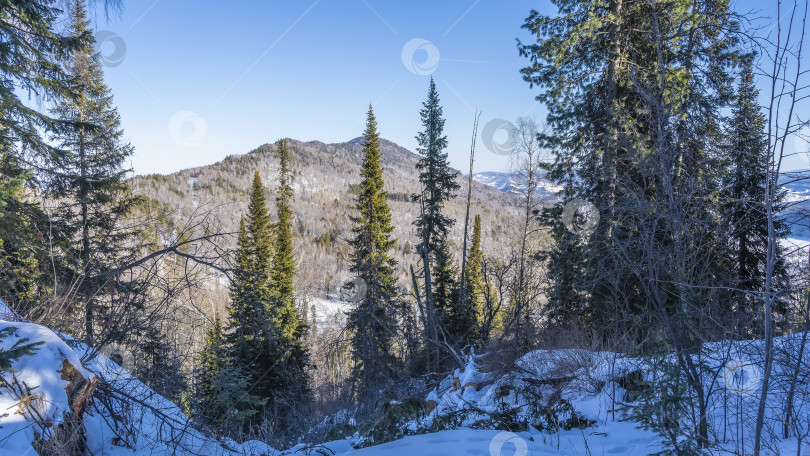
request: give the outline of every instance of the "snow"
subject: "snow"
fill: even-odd
[[[340,327],[342,322],[345,321],[346,313],[355,306],[351,303],[334,299],[327,299],[312,297],[307,297],[309,306],[314,305],[317,326],[321,332],[326,327]]]
[[[519,175],[513,173],[497,172],[481,172],[473,174],[473,179],[478,182],[496,189],[503,192],[513,194],[520,194],[525,188],[526,184]],[[535,192],[537,196],[546,197],[553,199],[563,190],[563,187],[545,179],[543,175],[539,181]]]
[[[32,406],[54,426],[62,422],[64,412],[68,410],[67,381],[61,379],[62,362],[68,360],[85,379],[97,376],[133,399],[127,403],[131,425],[133,448],[127,448],[118,442],[117,435],[110,426],[111,418],[97,404],[89,408],[84,417],[88,456],[177,455],[247,455],[276,454],[275,450],[261,442],[247,442],[241,445],[229,440],[219,441],[208,436],[194,426],[176,405],[156,393],[101,354],[88,361],[91,351],[83,344],[67,338],[70,345],[58,335],[46,327],[34,324],[0,320],[0,328],[14,328],[13,334],[0,341],[0,349],[7,349],[25,337],[31,342],[43,342],[33,356],[25,356],[12,364],[17,379],[32,388],[35,397]],[[53,428],[41,429],[28,412],[22,415],[20,401],[6,390],[0,389],[0,454],[37,455],[32,445],[36,433],[49,439]],[[0,315],[12,314],[0,300]]]
[[[43,342],[34,356],[25,356],[13,364],[16,377],[34,389],[33,406],[56,426],[69,406],[60,371],[64,361],[70,362],[87,378],[94,376],[134,399],[127,401],[131,449],[119,442],[108,413],[96,402],[85,415],[88,456],[182,455],[264,455],[321,454],[373,456],[413,456],[454,455],[526,456],[603,454],[643,455],[666,450],[665,443],[659,434],[640,425],[617,406],[625,394],[616,379],[640,369],[646,380],[667,357],[657,360],[633,358],[617,353],[580,350],[541,350],[530,352],[518,359],[510,370],[496,374],[484,371],[483,356],[472,354],[464,366],[442,380],[425,398],[435,402],[436,408],[421,418],[405,424],[407,430],[425,429],[443,415],[465,410],[469,412],[458,428],[410,436],[383,444],[355,450],[354,446],[363,440],[357,436],[316,446],[301,445],[279,452],[260,441],[240,443],[215,438],[195,426],[175,404],[154,392],[100,353],[91,359],[92,353],[82,344],[42,326],[15,320],[13,313],[0,300],[1,328],[13,328],[12,334],[0,342],[0,348],[6,349],[25,337],[32,342]],[[708,414],[711,435],[721,443],[711,450],[713,454],[749,454],[752,447],[753,425],[759,393],[763,354],[761,341],[720,342],[706,344],[700,358],[715,375],[706,374],[706,384],[711,386]],[[557,396],[568,402],[589,425],[554,431],[533,429],[520,432],[470,428],[482,415],[474,409],[489,414],[505,403],[526,415],[533,404],[521,388],[532,382],[539,382],[543,398]],[[32,443],[35,433],[44,433],[28,414],[20,414],[19,400],[0,388],[0,454],[35,455]],[[795,356],[802,341],[800,334],[775,339],[774,378],[783,380],[791,367],[789,355]],[[786,381],[774,381],[767,406],[768,432],[779,433],[783,402],[788,386]],[[810,391],[803,381],[796,392],[796,425],[805,433],[810,425]],[[770,453],[810,455],[808,443],[790,439],[776,439],[776,447],[766,449]],[[349,304],[319,299],[315,304],[319,318],[342,313]],[[805,349],[805,362],[810,361],[810,350]]]
[[[13,323],[6,321],[0,321],[0,330],[11,329],[11,334],[0,341],[0,350],[8,350],[18,341],[26,338],[30,342],[44,342],[37,350],[36,356],[26,356],[13,363],[14,376],[20,383],[31,387],[30,402],[27,406],[4,392],[0,396],[0,409],[6,414],[0,418],[0,439],[4,451],[22,454],[32,449],[31,445],[36,427],[21,413],[29,407],[36,408],[42,417],[57,425],[63,421],[63,413],[68,410],[68,398],[65,389],[68,384],[60,375],[63,361],[67,361],[76,366],[79,373],[86,378],[92,378],[93,374],[83,368],[77,355],[57,336],[51,331],[41,326],[28,323]],[[44,437],[50,437],[43,431]]]
[[[196,188],[197,183],[198,184],[199,180],[197,175],[193,175],[187,179],[190,191],[192,195],[192,202],[194,207],[198,207],[198,194]]]

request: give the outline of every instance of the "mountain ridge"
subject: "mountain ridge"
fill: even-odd
[[[292,161],[296,239],[295,244],[298,267],[296,288],[302,296],[326,297],[330,282],[350,277],[349,267],[351,230],[356,188],[361,179],[359,172],[363,157],[361,136],[345,142],[329,144],[314,140],[305,142],[288,138]],[[267,143],[243,154],[230,154],[214,164],[189,168],[168,174],[152,174],[133,177],[130,181],[136,192],[145,196],[164,213],[163,217],[178,226],[189,223],[204,206],[222,232],[233,233],[237,229],[241,213],[246,210],[248,193],[254,170],[258,171],[265,185],[271,217],[275,217],[275,182],[278,165],[273,144]],[[412,201],[411,195],[421,190],[415,168],[419,155],[386,139],[380,139],[386,191],[395,229],[392,237],[398,240],[391,254],[398,263],[396,271],[399,287],[404,290],[408,287],[410,265],[416,266],[419,260],[414,247],[418,241],[413,223],[419,212],[419,204]],[[510,245],[511,229],[520,219],[519,198],[474,180],[472,187],[471,218],[480,213],[483,226],[483,247],[485,254],[494,256],[503,253]],[[450,242],[458,252],[462,241],[467,181],[459,171],[457,197],[446,204],[445,213],[457,221],[450,233]],[[215,300],[220,311],[224,311],[227,300],[226,286],[220,286]],[[221,247],[225,249],[233,248],[235,239],[231,236],[223,239]]]

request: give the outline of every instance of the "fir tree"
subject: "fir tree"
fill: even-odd
[[[672,429],[673,442],[694,441],[699,449],[710,444],[702,368],[690,360],[691,352],[699,351],[708,330],[723,331],[710,316],[718,289],[724,285],[717,272],[723,257],[717,215],[720,211],[717,185],[719,168],[716,162],[719,117],[730,96],[727,71],[736,58],[737,25],[726,1],[629,2],[622,0],[554,0],[560,15],[551,18],[533,10],[523,27],[537,38],[533,44],[519,44],[520,53],[531,60],[521,71],[526,81],[542,89],[537,99],[547,105],[549,134],[542,135],[544,145],[556,158],[547,176],[565,185],[566,196],[593,202],[601,215],[593,233],[573,232],[582,239],[570,244],[557,232],[553,274],[567,281],[556,299],[565,308],[577,308],[579,303],[558,300],[575,300],[583,293],[585,311],[596,334],[610,341],[671,344],[681,361],[679,373],[696,399],[697,421],[691,430]],[[566,265],[576,265],[568,277],[562,274]]]
[[[361,172],[362,179],[355,207],[358,215],[352,219],[355,225],[352,229],[355,236],[350,242],[353,249],[351,269],[365,285],[365,295],[349,313],[347,328],[352,331],[351,338],[352,354],[354,361],[355,392],[359,399],[367,397],[397,373],[396,358],[391,352],[392,340],[395,334],[397,318],[397,300],[393,270],[395,262],[388,253],[398,242],[390,237],[394,229],[391,223],[391,212],[387,202],[387,195],[384,186],[379,135],[377,131],[377,123],[370,105],[364,135],[364,156]]]
[[[433,368],[438,370],[440,362],[440,344],[442,321],[435,321],[439,307],[450,308],[458,303],[456,299],[444,300],[438,305],[434,289],[439,290],[443,293],[451,293],[454,285],[451,281],[453,277],[451,261],[447,245],[447,235],[455,220],[443,213],[443,208],[446,201],[455,197],[454,192],[461,187],[456,181],[457,173],[449,168],[448,156],[445,150],[447,146],[447,139],[443,132],[445,121],[442,117],[442,109],[434,82],[431,77],[427,99],[420,113],[423,129],[416,137],[418,144],[417,150],[422,156],[416,165],[422,187],[421,194],[413,195],[413,199],[420,202],[421,209],[420,214],[414,222],[420,242],[418,249],[423,262],[425,301],[427,316],[427,337],[430,348]],[[432,269],[439,266],[441,270],[434,274]]]
[[[27,173],[25,181],[38,180],[42,183],[47,181],[60,164],[53,162],[63,151],[46,139],[46,135],[57,133],[64,128],[72,127],[69,122],[64,122],[32,107],[18,98],[21,93],[36,94],[44,100],[75,100],[79,95],[74,93],[73,80],[60,63],[75,54],[92,52],[92,35],[88,30],[77,36],[70,28],[63,35],[56,30],[64,30],[58,24],[63,18],[60,5],[41,0],[13,0],[3,5],[4,20],[0,21],[0,34],[4,43],[4,57],[0,62],[0,73],[4,82],[0,87],[0,118],[4,119],[0,133],[0,143],[12,167],[28,171],[31,164],[36,164],[44,174]]]
[[[276,201],[278,221],[274,224],[273,249],[274,254],[271,269],[271,287],[273,291],[272,310],[273,314],[277,319],[284,336],[294,338],[299,337],[305,325],[301,319],[295,307],[294,298],[295,261],[293,251],[293,214],[291,206],[293,195],[293,190],[291,184],[290,155],[286,140],[281,140],[276,145],[279,162],[278,184],[276,191]]]
[[[726,2],[695,3],[679,0],[671,3],[580,0],[554,0],[560,14],[552,18],[533,10],[523,27],[537,38],[535,43],[518,45],[522,55],[530,59],[530,64],[521,70],[525,81],[542,89],[537,99],[547,105],[550,133],[542,135],[543,145],[555,156],[547,177],[565,186],[564,199],[557,209],[545,212],[544,222],[555,230],[555,248],[547,256],[551,273],[561,278],[551,291],[556,308],[584,312],[592,328],[604,334],[643,337],[632,320],[644,318],[653,300],[630,266],[642,264],[643,248],[636,238],[646,222],[658,248],[684,251],[675,243],[688,243],[700,253],[702,271],[716,269],[714,252],[716,223],[705,219],[717,198],[712,149],[717,142],[716,127],[719,111],[728,98],[725,70],[734,57],[733,39],[724,40],[721,30],[734,30]],[[594,233],[566,233],[558,218],[570,198],[593,202],[601,215]],[[676,212],[679,226],[657,224],[650,214]],[[667,291],[661,295],[669,311],[680,307],[673,301],[688,296]],[[697,281],[697,276],[657,278],[676,283]],[[713,300],[693,293],[688,299],[705,304]],[[667,274],[677,275],[686,272],[669,263]],[[695,30],[690,41],[675,30]],[[678,239],[681,233],[688,233],[692,240]],[[573,39],[582,45],[566,46]],[[711,280],[702,277],[704,287]]]
[[[253,423],[257,421],[268,399],[250,393],[251,387],[255,381],[247,370],[234,365],[234,359],[229,356],[230,349],[223,325],[217,314],[212,326],[206,333],[205,344],[197,359],[199,374],[196,385],[198,412],[198,419],[225,435],[238,436]]]
[[[272,236],[263,183],[256,170],[251,189],[247,217],[241,217],[235,256],[235,267],[229,290],[230,298],[228,332],[225,336],[229,349],[233,375],[237,375],[245,380],[246,388],[245,393],[266,403],[280,388],[277,377],[268,374],[277,371],[278,350],[273,344],[277,334],[277,325],[270,315],[271,299],[270,266],[272,247]],[[258,423],[262,416],[263,408],[259,408],[258,401],[247,401],[258,407],[252,410],[242,409],[245,419],[243,424],[246,428]]]
[[[257,291],[264,294],[263,298],[266,299],[270,288],[270,269],[273,256],[273,228],[267,206],[265,194],[265,188],[257,169],[252,183],[248,207],[248,216],[246,222],[247,233],[250,241],[250,247],[249,251],[252,257],[252,269],[256,275],[257,283]]]
[[[435,279],[435,305],[436,313],[442,326],[442,340],[456,349],[462,349],[476,340],[476,322],[474,310],[467,305],[468,303],[459,301],[459,293],[458,268],[453,261],[449,245],[445,243],[440,245],[435,255],[434,275]]]
[[[33,321],[48,310],[40,305],[51,292],[63,266],[51,248],[60,247],[66,236],[38,206],[30,202],[30,189],[47,187],[47,182],[61,171],[57,158],[64,153],[55,142],[47,139],[72,125],[51,116],[38,107],[62,99],[72,100],[78,98],[72,89],[71,78],[60,64],[72,54],[92,48],[92,35],[88,31],[76,37],[59,25],[64,17],[58,3],[39,0],[13,0],[3,4],[3,19],[0,23],[0,34],[3,45],[3,57],[0,61],[0,116],[2,123],[0,130],[0,294],[8,305]],[[44,103],[34,105],[21,99],[22,94],[33,95]]]
[[[0,373],[11,373],[16,372],[11,364],[23,357],[35,355],[41,345],[45,344],[45,341],[29,342],[29,338],[19,338],[9,347],[0,349]],[[13,327],[0,328],[0,343],[6,338],[15,334],[17,328]]]
[[[294,295],[295,260],[293,249],[293,222],[294,217],[291,205],[293,197],[291,159],[286,139],[282,139],[275,144],[279,162],[279,167],[276,202],[278,220],[274,226],[273,249],[274,253],[271,269],[271,298],[268,310],[274,329],[271,345],[275,353],[274,366],[267,374],[271,383],[277,385],[267,406],[271,407],[277,429],[288,429],[295,413],[302,413],[310,402],[310,392],[309,379],[306,371],[309,363],[309,352],[306,344],[307,324],[296,309]]]
[[[547,261],[547,273],[551,280],[547,290],[548,295],[547,312],[550,324],[560,327],[581,321],[594,322],[596,317],[585,313],[585,302],[588,297],[584,290],[584,276],[586,261],[585,244],[581,236],[571,232],[562,222],[563,204],[558,204],[542,209],[539,218],[541,222],[548,226],[553,243],[549,251],[542,252],[540,256],[542,260]],[[573,183],[575,178],[573,169],[564,174],[565,183],[562,195],[564,200],[571,201],[577,194]]]
[[[483,267],[483,253],[481,243],[481,221],[480,214],[476,214],[474,220],[473,227],[472,240],[466,267],[464,285],[466,289],[463,295],[466,301],[464,304],[464,311],[471,315],[471,323],[475,329],[475,332],[468,342],[476,343],[488,340],[488,334],[485,333],[482,327],[486,314],[484,294],[486,285]]]

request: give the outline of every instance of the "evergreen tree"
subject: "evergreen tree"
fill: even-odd
[[[0,22],[0,35],[4,44],[3,58],[0,62],[0,74],[4,82],[0,86],[0,118],[4,119],[0,132],[0,140],[6,160],[15,168],[30,171],[29,166],[35,163],[43,174],[27,173],[25,181],[39,180],[41,184],[53,175],[49,171],[58,171],[58,164],[52,160],[63,152],[46,139],[45,135],[56,133],[71,125],[33,108],[18,98],[21,93],[35,94],[43,100],[76,99],[78,95],[73,92],[71,76],[66,73],[61,63],[77,52],[92,52],[92,35],[88,30],[79,35],[68,32],[63,34],[57,32],[62,16],[60,5],[45,0],[12,0],[3,5],[3,18]]]
[[[230,298],[228,332],[225,337],[228,347],[233,374],[245,379],[246,388],[245,393],[266,403],[279,389],[278,379],[268,373],[276,372],[278,355],[276,347],[271,345],[276,339],[277,326],[270,313],[271,301],[270,266],[272,247],[272,236],[263,183],[256,170],[250,193],[247,217],[241,217],[236,249],[234,271],[229,290]],[[258,402],[252,401],[256,408],[252,410],[240,410],[245,414],[244,427],[249,427],[259,422],[263,411]]]
[[[0,22],[0,40],[3,44],[3,57],[0,61],[0,118],[3,122],[0,126],[0,295],[7,304],[32,320],[38,318],[37,312],[46,312],[40,305],[53,290],[51,285],[60,280],[61,262],[51,256],[51,247],[59,248],[64,240],[62,230],[49,219],[37,205],[30,203],[30,190],[43,188],[52,177],[60,171],[57,159],[64,151],[47,138],[71,126],[36,107],[61,99],[75,99],[70,78],[60,63],[74,53],[92,48],[92,36],[88,31],[79,36],[56,31],[64,28],[58,25],[63,18],[59,3],[40,0],[13,0],[3,4],[3,16]],[[35,107],[19,98],[25,93],[43,102]]]
[[[265,188],[257,169],[252,183],[248,207],[248,216],[246,222],[247,233],[249,237],[250,247],[249,251],[252,258],[252,269],[258,281],[256,291],[262,294],[261,299],[267,299],[270,288],[270,272],[271,262],[274,257],[273,252],[273,228],[267,206],[265,194]]]
[[[390,237],[394,229],[391,223],[391,214],[384,185],[379,135],[377,131],[377,123],[370,105],[364,135],[364,156],[361,172],[362,179],[356,204],[357,216],[353,218],[354,226],[352,230],[355,236],[350,242],[353,249],[351,270],[365,284],[365,295],[349,313],[347,327],[351,332],[352,355],[354,362],[355,393],[360,401],[376,393],[377,387],[384,385],[385,381],[394,377],[398,370],[396,357],[391,353],[392,343],[396,330],[398,306],[395,285],[394,270],[395,262],[388,253],[398,242]]]
[[[256,420],[268,399],[250,393],[251,387],[255,380],[248,375],[248,371],[234,365],[234,360],[229,354],[231,348],[221,320],[217,314],[211,328],[207,330],[203,349],[197,358],[197,366],[199,373],[196,384],[198,414],[197,418],[219,432],[236,437]]]
[[[439,307],[450,308],[459,303],[455,299],[445,299],[439,305],[434,289],[451,294],[454,287],[451,260],[447,245],[447,235],[455,220],[442,213],[446,201],[456,196],[453,192],[461,187],[456,181],[457,173],[451,170],[445,150],[447,146],[447,139],[443,132],[445,121],[442,117],[442,109],[434,82],[431,77],[427,99],[420,113],[423,129],[416,137],[418,144],[417,150],[422,157],[416,164],[422,189],[421,194],[413,195],[413,199],[420,202],[421,208],[420,214],[414,222],[420,242],[418,249],[423,263],[426,314],[429,321],[425,322],[432,366],[435,370],[439,369],[442,332],[441,328],[444,322],[436,321]],[[432,269],[440,267],[441,270],[434,274]]]
[[[16,372],[11,364],[23,357],[30,356],[34,356],[39,349],[39,346],[45,344],[45,341],[29,342],[29,338],[19,338],[13,345],[0,349],[0,373],[9,373]],[[16,327],[5,327],[0,330],[0,342],[10,336],[15,335]]]
[[[549,229],[552,240],[552,248],[540,254],[541,259],[547,262],[547,273],[550,279],[548,290],[547,314],[550,324],[559,327],[583,321],[588,322],[597,321],[596,317],[585,312],[588,295],[584,290],[584,277],[587,256],[585,250],[586,245],[581,236],[571,232],[562,221],[563,204],[558,204],[541,210],[539,218]],[[564,200],[570,201],[577,195],[573,183],[574,173],[571,169],[566,176],[564,189],[562,195]]]
[[[295,307],[294,295],[295,260],[293,250],[293,214],[291,206],[293,195],[293,191],[291,183],[292,175],[290,168],[290,155],[286,140],[281,140],[276,145],[279,162],[279,169],[276,201],[278,221],[274,224],[273,249],[274,253],[270,275],[273,294],[272,305],[272,313],[276,317],[285,337],[299,337],[305,326]]]
[[[125,141],[119,115],[113,103],[112,93],[105,83],[100,57],[91,46],[71,54],[65,63],[66,73],[71,76],[75,97],[63,99],[55,108],[55,113],[68,126],[55,137],[61,142],[63,151],[58,162],[61,170],[50,181],[50,191],[62,199],[56,219],[61,219],[76,242],[71,248],[70,268],[73,274],[71,281],[78,284],[75,298],[83,304],[85,315],[84,328],[87,344],[93,345],[97,309],[116,305],[111,302],[120,299],[114,291],[101,291],[110,287],[132,289],[138,287],[122,278],[112,281],[94,279],[124,262],[126,257],[135,254],[127,250],[128,241],[136,234],[131,230],[121,229],[121,222],[139,200],[130,196],[125,180],[128,169],[124,168],[125,161],[133,154],[133,148]],[[74,0],[71,12],[71,35],[77,37],[88,35],[91,28],[83,0]],[[128,292],[122,290],[123,299],[127,299]]]
[[[47,233],[47,217],[37,205],[25,201],[25,187],[30,175],[12,159],[6,149],[0,149],[0,299],[6,302],[20,314],[35,321],[41,311],[40,304],[53,290],[48,284],[53,283],[51,276],[47,252],[41,244]]]
[[[768,164],[769,160],[765,120],[758,101],[759,92],[755,85],[753,67],[753,55],[747,55],[742,61],[738,91],[733,104],[733,114],[731,119],[727,160],[729,167],[723,185],[726,203],[725,216],[731,245],[730,252],[733,264],[733,287],[740,290],[753,291],[761,290],[764,284],[768,239],[768,224],[767,213],[762,203],[766,199]],[[761,301],[743,293],[735,293],[736,305],[734,309],[739,326],[738,331],[744,337],[762,331],[756,315],[760,313]],[[787,273],[779,240],[788,237],[789,228],[783,218],[775,218],[774,229],[777,236],[777,261],[774,272],[775,283],[784,282]],[[784,190],[779,190],[775,202],[774,213],[779,214],[783,208]],[[784,313],[784,302],[776,310]]]
[[[484,293],[486,285],[483,267],[483,253],[481,243],[481,221],[480,214],[476,214],[474,220],[473,227],[472,240],[466,267],[464,285],[466,289],[464,295],[466,301],[463,306],[464,312],[470,315],[471,323],[476,330],[471,336],[469,342],[474,343],[481,341],[486,342],[489,336],[484,331],[483,325],[486,314]]]
[[[526,81],[541,88],[538,100],[547,104],[550,133],[541,138],[556,158],[547,176],[566,185],[567,196],[593,202],[601,215],[594,233],[570,233],[582,239],[565,245],[565,237],[557,234],[553,271],[558,279],[567,264],[576,266],[558,298],[569,300],[584,296],[584,311],[597,334],[614,342],[671,344],[678,358],[678,380],[684,381],[695,400],[698,420],[690,430],[671,429],[672,444],[692,440],[699,449],[710,444],[703,370],[691,357],[706,337],[723,330],[710,315],[722,285],[723,242],[720,238],[717,148],[719,118],[730,97],[728,70],[736,58],[737,24],[725,0],[673,0],[665,2],[631,2],[623,0],[554,0],[560,15],[551,18],[533,10],[523,27],[536,37],[536,42],[518,47],[531,63],[521,71]],[[576,308],[579,302],[563,303],[562,308]]]
[[[593,328],[602,334],[643,339],[641,321],[646,320],[653,298],[630,266],[643,264],[642,257],[661,247],[669,253],[691,249],[701,255],[701,261],[692,262],[692,277],[674,277],[687,272],[669,261],[665,279],[659,275],[657,283],[701,282],[722,285],[706,271],[717,269],[717,224],[705,215],[717,210],[716,165],[713,160],[719,113],[728,97],[726,69],[734,57],[733,38],[725,39],[724,32],[735,28],[724,0],[649,2],[578,0],[554,0],[561,14],[552,18],[533,10],[523,27],[537,37],[536,43],[518,45],[522,55],[530,59],[530,64],[521,70],[525,81],[542,89],[537,99],[547,105],[550,133],[541,136],[545,147],[555,156],[547,176],[565,186],[564,201],[544,219],[551,228],[556,226],[555,247],[548,256],[550,272],[562,279],[551,292],[557,308],[583,312]],[[592,202],[599,210],[600,219],[594,233],[566,233],[558,218],[570,197]],[[669,311],[686,308],[674,302],[679,299],[707,303],[714,300],[694,293],[687,295],[668,290],[657,295]],[[637,238],[646,222],[655,247],[641,245]],[[656,223],[652,214],[668,213],[672,226]],[[693,31],[685,36],[677,31],[686,29]],[[697,281],[697,269],[706,275]],[[573,39],[581,45],[568,46]]]
[[[219,391],[215,381],[218,374],[225,369],[227,362],[227,354],[222,323],[218,315],[216,315],[212,327],[207,330],[205,335],[204,346],[198,357],[198,366],[200,373],[198,377],[197,396],[203,406],[204,411],[207,405]]]
[[[435,265],[433,269],[435,280],[435,305],[436,313],[441,324],[442,334],[439,338],[444,342],[449,344],[456,349],[462,349],[471,343],[476,343],[476,322],[474,310],[464,302],[459,302],[459,283],[457,279],[459,273],[458,268],[453,260],[449,245],[445,243],[440,245],[435,255]]]
[[[302,413],[310,401],[310,392],[309,379],[306,371],[309,363],[309,352],[306,344],[307,324],[296,309],[294,295],[295,260],[293,249],[293,222],[294,217],[291,205],[293,197],[291,159],[286,139],[282,139],[275,144],[279,162],[279,167],[276,202],[278,220],[274,226],[273,249],[274,253],[271,269],[271,298],[268,310],[274,329],[271,345],[275,353],[274,368],[267,373],[272,383],[277,385],[268,405],[272,409],[277,428],[288,429],[294,412]]]

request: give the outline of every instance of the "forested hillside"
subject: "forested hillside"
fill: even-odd
[[[299,270],[295,289],[312,297],[326,297],[330,282],[351,280],[348,262],[351,218],[359,187],[363,140],[359,137],[346,143],[328,145],[315,141],[305,142],[289,140],[295,197],[293,204],[297,235],[295,239]],[[231,155],[221,162],[203,167],[184,170],[170,175],[137,176],[130,181],[137,191],[155,202],[173,223],[182,224],[203,212],[216,219],[221,230],[235,234],[239,224],[239,217],[246,209],[253,172],[257,169],[265,182],[273,181],[279,165],[272,144],[266,144],[248,153]],[[408,266],[416,260],[415,246],[419,243],[412,222],[419,209],[418,203],[412,201],[411,195],[419,192],[419,183],[414,171],[418,155],[382,138],[381,148],[388,203],[392,211],[393,237],[398,241],[391,255],[399,261],[396,273],[400,287],[408,287]],[[519,199],[512,195],[506,195],[489,186],[474,182],[471,213],[482,215],[483,251],[494,255],[511,242],[513,227],[519,220]],[[465,209],[463,198],[450,200],[446,206],[448,217],[462,219]],[[456,225],[449,240],[456,246],[461,246],[463,225]],[[230,249],[236,245],[236,235],[220,239],[223,248]],[[218,298],[220,311],[224,311],[227,294],[224,290]],[[274,197],[273,189],[269,188],[266,193],[270,200]]]

